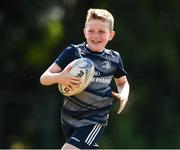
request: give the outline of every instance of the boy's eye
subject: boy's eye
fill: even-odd
[[[105,33],[106,32],[102,30],[98,31],[101,33]]]
[[[93,32],[93,30],[88,30],[88,32]]]

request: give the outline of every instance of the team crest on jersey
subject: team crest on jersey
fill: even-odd
[[[107,70],[111,68],[111,62],[109,61],[103,61],[102,64],[102,68]]]

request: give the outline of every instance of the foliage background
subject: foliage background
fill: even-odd
[[[57,89],[57,85],[46,87],[41,86],[39,82],[39,77],[56,58],[63,48],[72,43],[84,42],[83,30],[86,13],[89,8],[94,7],[108,9],[115,16],[115,24],[116,38],[107,46],[120,52],[124,62],[124,65],[129,74],[128,77],[131,87],[130,97],[127,105],[123,113],[117,117],[117,104],[115,100],[107,129],[103,138],[100,142],[101,148],[180,148],[180,121],[179,117],[180,113],[179,107],[180,103],[179,98],[180,72],[179,73],[180,55],[180,0],[120,0],[116,1],[98,0],[33,0],[29,1],[17,0],[12,1],[11,0],[1,1],[0,10],[0,66],[1,70],[0,95],[0,148],[60,148],[64,142],[64,138],[62,134],[60,120],[60,112],[62,101],[62,97]],[[115,88],[113,82],[112,87]]]

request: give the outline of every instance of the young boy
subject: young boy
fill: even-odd
[[[55,61],[42,75],[40,79],[41,84],[45,85],[60,84],[68,86],[71,88],[76,88],[81,82],[79,78],[71,75],[67,73],[71,68],[64,69],[70,62],[77,58],[84,57],[91,59],[95,65],[95,74],[92,81],[88,87],[83,91],[77,95],[68,97],[64,97],[64,102],[62,107],[61,118],[63,130],[66,138],[66,142],[61,149],[93,149],[98,148],[97,141],[102,136],[104,129],[107,124],[109,113],[112,103],[112,95],[119,99],[119,108],[118,115],[123,109],[128,99],[129,91],[129,85],[128,81],[126,77],[127,74],[123,67],[123,64],[120,56],[118,52],[111,50],[105,48],[108,42],[114,38],[115,32],[113,31],[114,23],[114,19],[111,13],[106,10],[102,9],[89,9],[88,12],[85,24],[84,33],[86,40],[84,43],[76,45],[71,45],[66,48],[63,51]],[[113,77],[117,86],[118,93],[112,91],[110,84]]]

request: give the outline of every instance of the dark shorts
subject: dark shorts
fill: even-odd
[[[66,143],[72,144],[73,145],[81,149],[95,149],[99,148],[97,141],[98,141],[101,136],[102,138],[102,136],[104,132],[105,126],[103,126],[99,124],[93,124],[95,125],[90,125],[77,128],[74,128],[68,125],[63,125],[63,131],[66,139]]]

